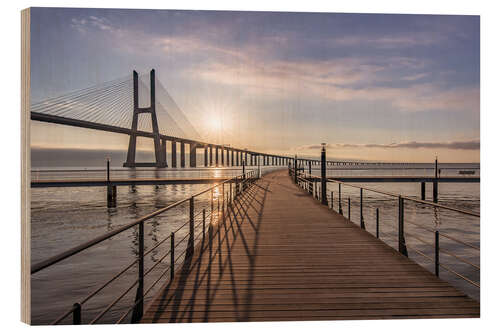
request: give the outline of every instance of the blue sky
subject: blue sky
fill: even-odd
[[[206,140],[275,153],[316,155],[318,143],[328,142],[328,154],[333,157],[390,160],[432,161],[436,154],[444,161],[479,162],[479,16],[465,16],[246,12],[73,9],[35,8],[32,12],[32,102],[130,74],[133,69],[144,71],[155,68],[159,79]],[[33,124],[32,145],[39,146],[74,148],[126,148],[128,138],[117,135],[62,129],[55,125]]]

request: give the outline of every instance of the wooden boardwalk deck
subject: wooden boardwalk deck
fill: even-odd
[[[478,317],[480,308],[478,303],[347,220],[318,203],[293,184],[284,170],[266,175],[235,201],[225,221],[215,228],[212,243],[205,239],[197,248],[193,256],[188,258],[171,283],[166,284],[149,305],[143,317],[143,322],[189,322],[256,321],[416,318]]]

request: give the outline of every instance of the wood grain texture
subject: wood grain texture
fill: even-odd
[[[199,322],[258,321],[417,318],[446,318],[479,317],[480,307],[478,303],[347,220],[311,198],[292,183],[284,170],[266,175],[236,200],[230,207],[225,219],[214,225],[212,236],[207,235],[198,246],[193,256],[186,258],[183,267],[177,272],[173,281],[166,284],[149,305],[143,317],[143,322]]]
[[[30,71],[30,8],[21,11],[21,217],[21,321],[28,324],[31,324],[31,277],[30,273],[31,255],[30,249],[31,237],[30,214],[31,208],[30,173],[31,168],[30,129]]]

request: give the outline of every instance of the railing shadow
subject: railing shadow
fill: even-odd
[[[258,243],[261,220],[266,197],[270,183],[262,180],[259,186],[253,184],[242,193],[227,207],[225,214],[207,235],[203,237],[193,255],[187,258],[172,283],[168,284],[158,297],[159,301],[152,319],[153,322],[163,321],[174,322],[182,321],[192,322],[195,312],[203,312],[203,321],[208,321],[212,303],[217,292],[230,285],[232,297],[231,309],[236,312],[236,321],[247,321],[253,296],[252,286],[254,278],[255,259]],[[248,262],[248,269],[246,275],[239,279],[235,274],[232,252],[233,248],[238,245],[242,246]],[[238,287],[238,280],[247,281],[245,286]],[[240,270],[238,274],[244,274]]]

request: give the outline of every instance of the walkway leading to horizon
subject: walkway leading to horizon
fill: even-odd
[[[149,305],[143,317],[143,322],[190,322],[320,320],[353,319],[479,317],[480,304],[338,214],[324,206],[293,184],[286,171],[278,171],[266,175],[234,201],[226,217],[218,226],[214,223],[213,236],[210,242],[209,232],[191,257],[186,258],[183,267],[178,270],[173,281],[166,284]]]

